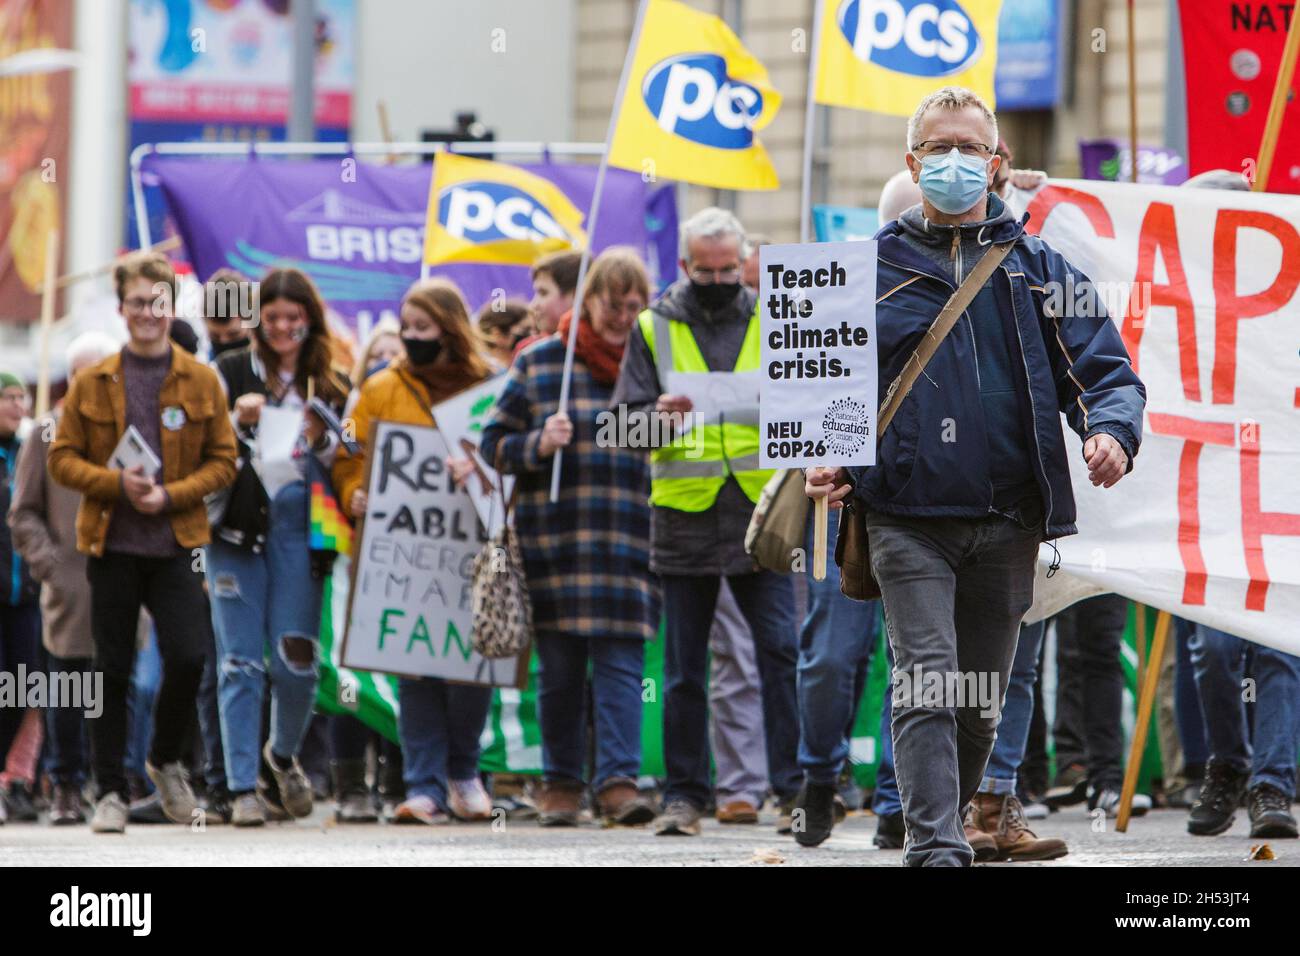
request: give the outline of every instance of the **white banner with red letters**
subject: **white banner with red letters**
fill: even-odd
[[[1142,441],[1134,470],[1110,490],[1092,487],[1076,436],[1066,429],[1080,534],[1058,540],[1062,571],[1096,586],[1269,646],[1300,655],[1300,275],[1300,197],[1221,190],[1063,180],[1051,181],[1033,193],[1017,193],[1010,205],[1031,212],[1029,227],[1092,279],[1123,337],[1148,394]],[[1080,307],[1085,300],[1069,288],[1054,291],[1057,314]]]

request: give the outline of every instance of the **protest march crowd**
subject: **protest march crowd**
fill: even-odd
[[[1053,810],[1079,804],[1112,817],[1119,812],[1125,760],[1121,644],[1131,602],[1112,593],[1085,599],[1055,616],[1055,699],[1044,700],[1044,636],[1051,622],[1021,623],[1032,602],[1040,545],[1077,531],[1062,417],[1083,442],[1083,464],[1099,496],[1138,466],[1146,391],[1105,308],[1054,314],[1043,289],[1088,279],[1013,213],[1002,197],[1042,175],[1013,170],[991,109],[974,93],[951,86],[923,99],[908,125],[907,164],[882,195],[876,289],[881,403],[948,300],[964,296],[962,315],[880,435],[876,466],[808,469],[800,485],[832,506],[828,549],[861,547],[880,599],[846,597],[834,562],[826,577],[757,567],[745,538],[773,472],[760,467],[757,406],[710,417],[670,386],[681,373],[744,373],[759,369],[759,246],[731,212],[706,208],[681,225],[679,278],[658,297],[636,252],[613,246],[592,259],[578,301],[579,252],[550,252],[532,265],[533,301],[490,303],[475,317],[454,283],[424,278],[405,291],[397,323],[379,323],[356,351],[326,320],[329,307],[305,273],[282,267],[254,277],[223,270],[207,280],[206,360],[194,329],[173,315],[175,272],[163,254],[139,252],[120,261],[113,278],[129,341],[86,333],[68,348],[69,389],[48,420],[27,420],[28,384],[0,368],[0,670],[103,682],[98,706],[0,706],[0,822],[90,826],[97,833],[123,833],[129,821],[252,827],[305,816],[330,799],[338,823],[487,823],[498,813],[550,827],[649,825],[654,835],[698,835],[706,813],[725,825],[755,825],[770,806],[779,832],[816,847],[850,811],[875,813],[875,843],[916,866],[1060,858],[1069,847],[1051,834]],[[351,520],[366,516],[374,423],[434,424],[433,406],[499,373],[507,376],[476,453],[514,483],[513,516],[530,604],[544,775],[538,780],[480,773],[480,746],[493,688],[411,675],[399,678],[397,742],[348,717],[315,712],[324,583],[335,557],[309,534],[314,489],[324,487]],[[1178,621],[1168,668],[1176,705],[1159,716],[1164,779],[1132,809],[1185,808],[1191,834],[1223,834],[1244,806],[1253,837],[1294,838],[1300,659],[1201,624]],[[893,680],[879,716],[883,753],[869,798],[851,778],[849,741],[883,623]],[[664,635],[663,779],[641,776],[645,648]],[[597,422],[608,411],[675,423],[696,441],[610,444]],[[291,469],[258,472],[255,449],[286,412],[298,422]],[[991,700],[922,696],[923,674],[985,674]],[[218,307],[251,282],[258,292],[251,322]],[[444,462],[458,486],[480,477],[468,451]],[[571,330],[577,343],[564,411],[559,411]],[[804,553],[814,551],[814,509],[809,508]],[[941,437],[947,420],[961,422],[960,441]],[[1249,708],[1240,691],[1245,676],[1258,688]],[[558,500],[552,501],[552,466],[561,455]]]

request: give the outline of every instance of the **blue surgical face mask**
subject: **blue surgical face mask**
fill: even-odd
[[[922,168],[919,178],[919,185],[923,195],[933,206],[944,213],[953,215],[963,213],[972,208],[988,191],[988,160],[964,156],[955,146],[945,154],[932,154],[921,160]]]

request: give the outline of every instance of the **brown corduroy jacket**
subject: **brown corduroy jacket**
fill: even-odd
[[[216,374],[180,348],[172,348],[172,363],[159,392],[159,410],[178,408],[184,413],[182,425],[161,428],[162,483],[171,503],[166,513],[179,546],[187,549],[207,545],[211,532],[203,497],[232,483],[236,473],[237,445],[222,389]],[[78,551],[100,557],[115,507],[131,507],[122,488],[121,472],[106,465],[125,429],[126,399],[120,352],[78,373],[69,389],[55,440],[49,451],[49,471],[54,480],[83,494],[76,525]]]

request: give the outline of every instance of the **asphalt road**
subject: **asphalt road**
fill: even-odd
[[[170,825],[131,825],[125,835],[95,835],[86,827],[55,828],[40,823],[0,825],[0,866],[212,866],[485,865],[508,864],[547,866],[898,866],[902,852],[877,850],[871,843],[877,820],[869,814],[853,814],[821,848],[805,849],[775,832],[773,815],[752,826],[723,826],[709,819],[699,837],[656,837],[647,829],[604,829],[594,824],[572,829],[543,829],[528,821],[505,820],[497,824],[454,824],[438,827],[335,824],[324,805],[307,819],[249,831],[211,825],[201,832]],[[1300,842],[1271,841],[1275,861],[1248,861],[1251,845],[1244,810],[1229,833],[1207,839],[1186,834],[1184,811],[1156,811],[1132,821],[1127,834],[1114,833],[1114,820],[1092,820],[1084,809],[1072,808],[1033,824],[1039,834],[1066,838],[1071,852],[1064,859],[1042,864],[988,864],[997,867],[1048,866],[1180,867],[1211,866],[1275,867],[1300,864]]]

